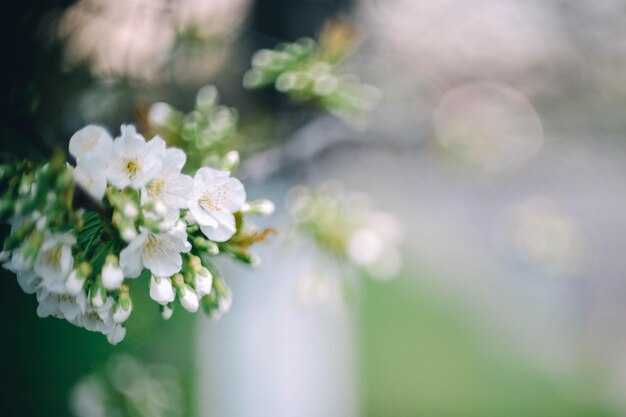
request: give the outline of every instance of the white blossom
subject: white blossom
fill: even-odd
[[[110,183],[121,189],[129,186],[136,189],[140,189],[160,171],[165,153],[165,142],[157,136],[147,143],[141,135],[137,133],[135,127],[131,125],[126,125],[121,128],[122,134],[113,141],[113,148],[112,157],[108,167],[107,176]]]
[[[34,294],[38,286],[42,279],[36,275],[33,271],[17,271],[16,274],[17,281],[19,285],[26,294]]]
[[[113,326],[111,330],[107,333],[105,333],[108,341],[110,344],[115,345],[125,338],[126,332],[126,328],[118,324],[118,325]]]
[[[39,287],[36,294],[39,304],[37,310],[37,314],[41,317],[53,316],[59,318],[64,318],[70,322],[75,323],[78,318],[87,310],[87,299],[84,290],[75,295],[54,293],[49,291],[43,287]]]
[[[74,134],[70,140],[69,147],[70,152],[76,159],[77,165],[72,171],[72,175],[75,181],[97,200],[102,200],[107,185],[106,172],[112,155],[113,141],[111,137],[105,129],[101,127],[93,125],[89,125]]]
[[[24,256],[24,247],[18,247],[12,251],[9,261],[4,263],[3,267],[15,273],[17,278],[17,282],[25,293],[30,294],[34,294],[39,283],[40,283],[41,279],[33,270],[33,266]]]
[[[69,141],[69,153],[74,156],[79,164],[94,165],[98,165],[102,168],[109,164],[107,158],[111,153],[113,144],[113,140],[107,131],[102,127],[94,125],[88,125],[74,134]]]
[[[71,233],[57,234],[53,234],[47,233],[34,265],[34,270],[36,274],[42,278],[42,285],[49,291],[60,293],[65,293],[66,289],[65,284],[67,278],[71,272],[73,267],[73,260],[71,247],[77,241]]]
[[[186,161],[186,155],[180,149],[170,148],[165,151],[165,157],[160,171],[150,180],[146,184],[141,193],[142,204],[148,201],[153,200],[163,205],[164,213],[157,213],[161,215],[167,223],[174,223],[179,217],[179,210],[185,208],[190,197],[193,184],[193,180],[190,176],[181,174],[181,171]],[[160,206],[156,205],[155,208]]]
[[[89,165],[83,164],[78,164],[72,171],[72,175],[75,181],[96,200],[101,200],[104,196],[107,187],[106,168],[104,167],[92,166],[88,169]]]
[[[84,314],[78,317],[77,324],[88,330],[100,332],[104,334],[110,333],[116,324],[113,320],[113,310],[114,302],[113,297],[109,296],[98,306],[88,305]]]
[[[17,248],[12,251],[10,260],[2,265],[4,268],[16,273],[21,272],[25,272],[32,271],[33,266],[32,261],[29,261],[24,255],[25,248],[26,247],[22,246]]]
[[[191,245],[187,240],[187,234],[183,223],[181,228],[179,225],[164,233],[152,233],[145,229],[142,229],[139,235],[134,239],[130,243],[120,254],[120,265],[125,276],[129,278],[136,278],[140,274],[144,267],[150,270],[153,275],[160,277],[170,276],[180,271],[182,267],[182,258],[180,254],[191,250]]]
[[[243,184],[238,179],[229,177],[229,172],[221,171],[206,167],[198,169],[194,178],[192,199],[188,203],[188,207],[193,217],[204,234],[213,241],[222,242],[228,240],[236,231],[235,219],[233,213],[239,210],[245,202],[246,194]]]

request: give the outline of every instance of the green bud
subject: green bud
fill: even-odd
[[[118,302],[120,302],[122,307],[126,310],[127,310],[133,307],[131,305],[132,303],[129,292],[129,287],[125,284],[121,285],[118,291],[119,293],[119,297]]]
[[[202,263],[200,257],[196,256],[191,256],[188,263],[189,267],[192,271],[197,272],[202,268],[203,268]]]
[[[209,247],[209,241],[203,237],[199,236],[193,239],[193,246],[201,250],[207,250]]]
[[[127,286],[123,285],[124,286],[120,287],[118,299],[113,309],[113,320],[117,323],[122,323],[126,321],[130,315],[132,310],[132,301],[129,294]]]
[[[207,252],[212,255],[218,255],[220,252],[219,245],[218,247],[217,243],[211,241],[207,241],[208,243]]]
[[[215,291],[214,291],[206,295],[201,298],[201,305],[205,313],[210,314],[219,309],[219,300],[217,295]]]
[[[172,276],[171,279],[173,286],[176,288],[180,295],[181,292],[184,291],[184,278],[182,274],[178,273]]]

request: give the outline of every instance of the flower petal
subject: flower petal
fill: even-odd
[[[236,231],[236,227],[234,215],[228,212],[219,213],[218,223],[217,227],[212,227],[201,225],[200,226],[201,231],[211,240],[218,242],[222,242],[226,241],[232,237]]]
[[[119,259],[119,264],[126,278],[135,278],[140,275],[143,269],[142,256],[142,248],[147,238],[147,233],[142,232],[124,249],[121,251]]]

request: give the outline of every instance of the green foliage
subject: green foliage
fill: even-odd
[[[329,41],[322,45],[309,38],[303,38],[293,43],[281,43],[272,50],[264,49],[256,52],[252,58],[252,67],[244,76],[243,83],[246,88],[257,89],[272,86],[278,91],[285,94],[295,102],[310,103],[341,118],[348,119],[373,108],[380,92],[373,87],[362,83],[356,75],[341,73],[338,68],[339,61],[346,52],[339,48],[333,48]]]
[[[148,121],[151,129],[157,134],[165,139],[170,146],[175,146],[185,150],[187,156],[187,160],[185,168],[187,172],[193,172],[202,166],[210,166],[216,168],[221,168],[224,160],[230,150],[235,149],[235,142],[238,136],[238,112],[234,108],[219,104],[219,95],[215,86],[205,86],[198,91],[194,109],[187,114],[166,103],[159,102],[152,105],[149,112]]]

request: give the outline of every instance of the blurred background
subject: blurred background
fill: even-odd
[[[186,112],[193,108],[197,91],[206,84],[216,85],[222,103],[237,108],[240,127],[241,176],[251,198],[270,196],[277,204],[277,214],[263,221],[282,231],[260,251],[264,263],[254,272],[224,263],[223,268],[234,293],[232,311],[216,322],[179,311],[165,323],[144,294],[137,293],[126,340],[113,348],[102,337],[53,319],[37,319],[35,298],[22,293],[11,272],[0,271],[1,369],[0,409],[5,416],[111,416],[97,407],[102,400],[128,404],[114,415],[215,416],[626,416],[626,200],[626,0],[168,0],[23,1],[9,5],[3,14],[1,153],[44,161],[56,146],[65,148],[72,133],[87,123],[99,124],[116,133],[121,123],[134,123],[144,130],[151,103],[166,102]],[[357,276],[349,300],[333,287],[302,298],[302,281],[313,272],[320,278],[338,273],[309,247],[294,249],[282,238],[288,223],[285,196],[294,184],[315,185],[338,179],[347,192],[367,193],[372,206],[393,214],[403,229],[402,266],[395,279],[383,282]],[[340,68],[379,90],[378,106],[357,120],[347,120],[269,89],[249,92],[241,85],[254,51],[307,36],[317,38],[331,19],[349,27],[355,46]],[[145,407],[163,400],[157,412]]]

